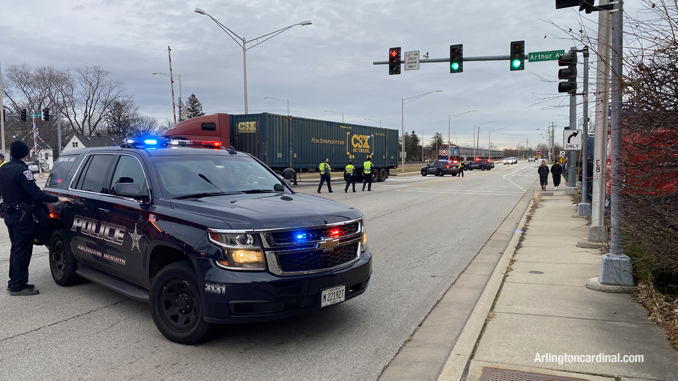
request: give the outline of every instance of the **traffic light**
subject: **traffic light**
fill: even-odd
[[[389,48],[389,75],[397,75],[401,74],[401,47]]]
[[[565,79],[569,81],[565,82],[559,82],[558,87],[558,93],[567,93],[574,94],[576,93],[577,85],[576,79],[577,75],[577,70],[576,66],[577,62],[577,58],[576,51],[570,50],[569,52],[559,57],[558,62],[558,66],[568,66],[568,68],[560,69],[558,73],[558,79],[562,80]]]
[[[579,6],[580,13],[583,9],[588,14],[592,13],[595,7],[595,0],[556,0],[556,9],[559,9]]]
[[[458,73],[463,72],[463,44],[450,45],[450,73]]]
[[[21,120],[24,122],[28,121],[27,120],[27,113],[26,109],[22,109],[20,113]]]
[[[524,61],[525,57],[524,50],[524,41],[511,41],[510,56],[510,71],[524,70]]]
[[[49,108],[45,108],[44,110],[43,108],[43,120],[47,122],[49,121],[49,116],[50,118],[49,112]]]

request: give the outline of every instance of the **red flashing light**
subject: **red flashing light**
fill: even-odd
[[[478,156],[475,160],[475,161],[479,161],[480,159]]]
[[[390,50],[390,54],[392,57],[396,57],[397,55],[397,51],[395,50]]]
[[[334,228],[330,230],[330,237],[332,238],[336,238],[340,236],[341,234],[341,230],[338,228]]]
[[[449,165],[445,167],[447,168],[445,169],[449,169]]]

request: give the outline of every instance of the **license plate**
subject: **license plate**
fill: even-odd
[[[335,304],[341,302],[345,301],[345,287],[346,286],[343,285],[323,290],[321,294],[321,308]]]

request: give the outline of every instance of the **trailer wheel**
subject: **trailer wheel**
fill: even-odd
[[[379,170],[379,180],[380,182],[384,182],[385,181],[387,177],[387,173],[386,169],[382,168],[380,169]]]

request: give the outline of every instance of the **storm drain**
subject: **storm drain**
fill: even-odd
[[[564,377],[542,374],[522,372],[517,371],[492,368],[484,368],[480,380],[481,381],[589,381],[584,379]]]

